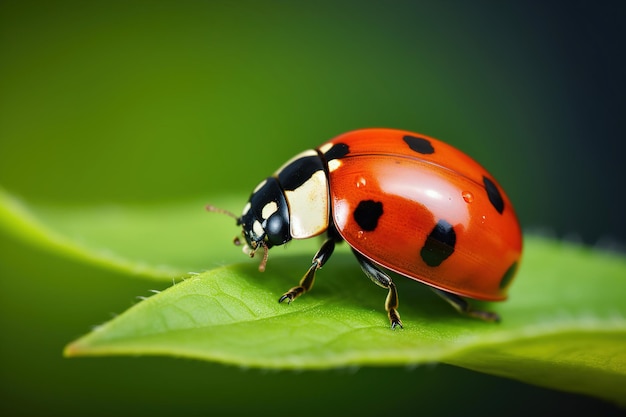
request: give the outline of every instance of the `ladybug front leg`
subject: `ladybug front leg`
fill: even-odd
[[[322,267],[325,264],[332,254],[334,250],[336,240],[333,238],[328,238],[323,244],[314,257],[311,266],[301,280],[298,286],[292,288],[279,298],[279,303],[280,303],[286,300],[290,303],[296,298],[303,294],[311,289],[314,283],[316,271]]]
[[[390,276],[385,273],[375,266],[370,260],[353,249],[353,252],[357,259],[360,265],[362,270],[373,282],[389,291],[386,299],[385,306],[391,325],[392,329],[398,326],[402,328],[402,323],[397,309],[398,305],[398,296],[396,287]]]
[[[432,288],[432,290],[450,304],[458,311],[463,314],[489,322],[499,322],[500,318],[498,314],[490,312],[473,309],[468,301],[457,295],[438,289]]]

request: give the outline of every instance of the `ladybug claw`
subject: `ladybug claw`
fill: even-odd
[[[279,298],[278,302],[281,303],[286,300],[287,300],[288,304],[292,304],[291,303],[293,300],[293,298],[287,294],[285,294]]]
[[[281,303],[286,300],[290,305],[292,301],[299,296],[305,292],[304,288],[300,286],[291,289],[280,297],[278,301],[280,303]]]
[[[472,310],[466,313],[471,317],[477,318],[487,322],[495,322],[497,323],[501,321],[500,316],[496,313],[485,311],[476,310]]]
[[[400,319],[398,312],[394,309],[390,310],[388,314],[392,329],[396,329],[397,327],[402,328],[403,328],[402,322]]]

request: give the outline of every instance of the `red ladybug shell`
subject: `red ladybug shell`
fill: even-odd
[[[400,274],[440,289],[471,298],[496,301],[505,299],[507,287],[516,270],[521,255],[522,243],[521,230],[511,202],[497,182],[482,166],[456,148],[430,137],[412,132],[389,129],[367,129],[345,133],[318,147],[327,160],[329,176],[330,202],[334,224],[343,239],[356,250],[374,262]]]

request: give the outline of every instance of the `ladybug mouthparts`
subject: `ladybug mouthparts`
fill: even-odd
[[[238,226],[243,226],[242,235],[246,241],[243,245],[239,236],[236,236],[233,241],[236,246],[242,246],[242,249],[245,254],[252,258],[255,256],[256,252],[259,248],[263,248],[264,252],[263,258],[259,266],[259,271],[263,272],[266,266],[268,257],[268,251],[271,245],[265,242],[265,232],[260,233],[260,236],[255,236],[251,227],[247,227],[243,220],[244,216],[240,217],[237,216],[233,213],[227,210],[216,207],[212,205],[208,205],[205,207],[207,211],[214,212],[226,215],[235,219]]]

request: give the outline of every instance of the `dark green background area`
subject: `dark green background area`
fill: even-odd
[[[487,167],[506,189],[526,230],[540,227],[560,237],[576,235],[591,244],[611,238],[626,241],[625,196],[621,185],[626,177],[623,121],[626,114],[624,47],[626,7],[622,1],[541,2],[451,1],[433,2],[383,1],[198,1],[58,2],[4,1],[0,3],[0,186],[34,204],[156,203],[234,194],[244,195],[291,156],[348,130],[366,127],[394,127],[428,134],[459,147]],[[494,413],[517,415],[581,411],[611,413],[614,409],[595,400],[554,392],[445,366],[413,369],[370,369],[322,373],[265,373],[190,361],[155,359],[61,359],[62,345],[103,319],[103,312],[125,310],[130,296],[145,293],[147,283],[94,272],[3,241],[12,248],[1,255],[0,276],[26,299],[38,300],[65,293],[63,285],[78,285],[63,305],[21,305],[15,318],[2,316],[1,410],[12,415],[224,415],[241,413],[310,415],[331,412],[360,415],[448,415]],[[29,280],[53,270],[60,280],[29,285]],[[89,293],[92,315],[74,315]],[[42,329],[41,316],[62,329]]]
[[[601,237],[626,238],[625,195],[615,185],[625,179],[623,119],[625,112],[624,2],[426,2],[260,2],[147,1],[141,2],[3,2],[0,11],[0,184],[29,200],[109,202],[175,199],[249,190],[292,155],[350,129],[366,127],[394,127],[425,133],[456,145],[486,166],[507,189],[525,227],[544,227],[560,235],[576,233],[592,244]]]

